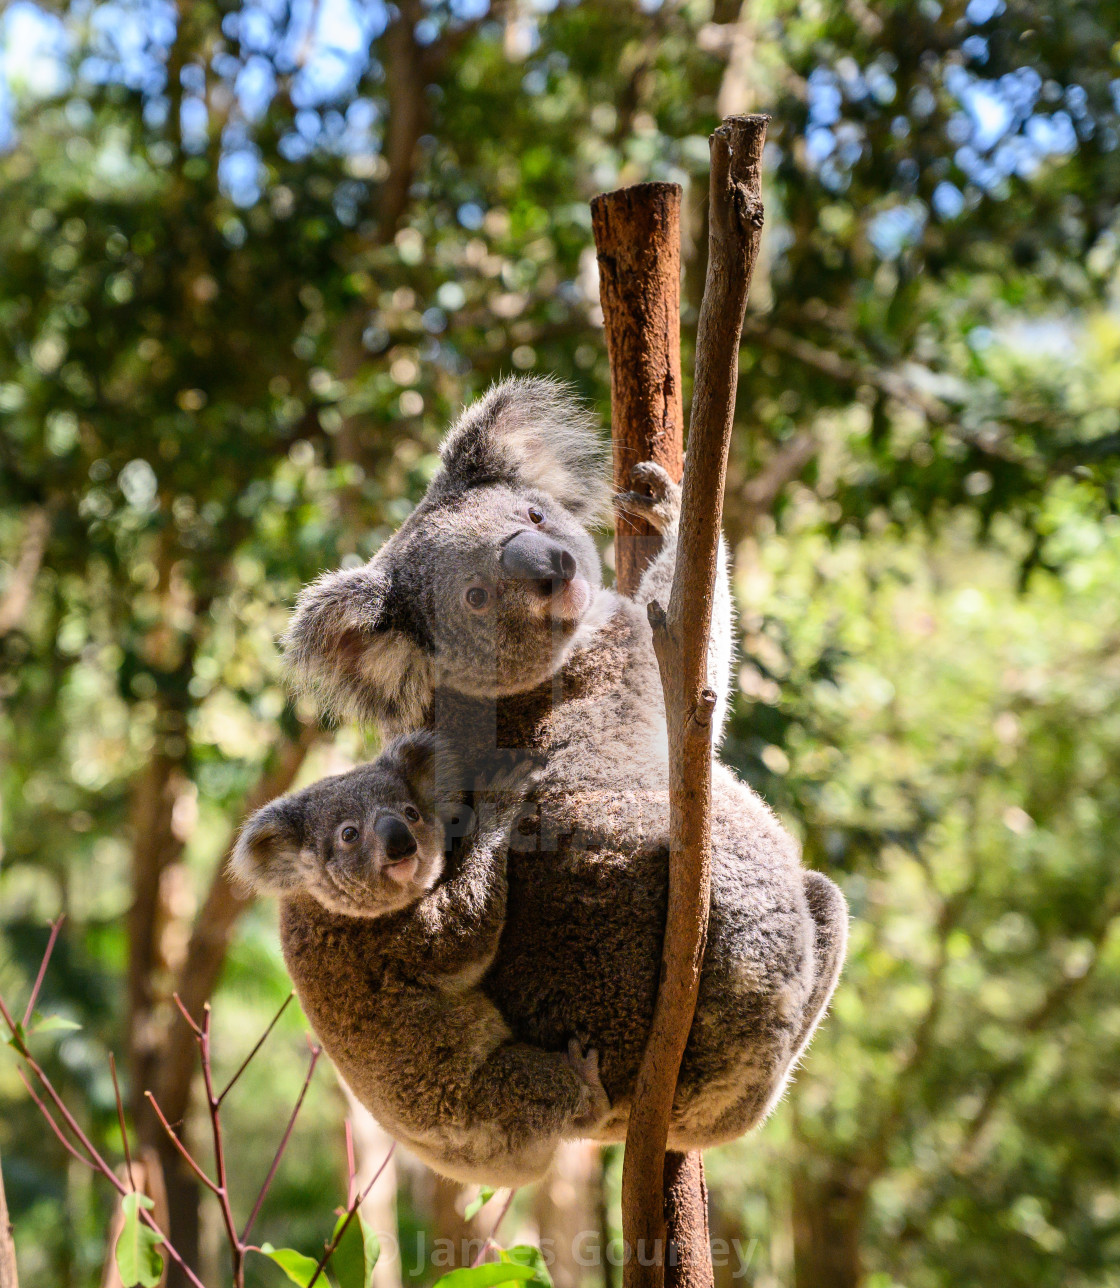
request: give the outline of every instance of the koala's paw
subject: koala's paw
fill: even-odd
[[[681,489],[661,466],[651,461],[636,464],[630,471],[630,484],[635,489],[645,489],[615,493],[614,505],[629,517],[646,521],[660,533],[675,524],[679,516]]]
[[[600,1078],[597,1050],[589,1048],[585,1050],[579,1039],[573,1038],[569,1041],[567,1053],[562,1057],[579,1079],[581,1083],[581,1106],[572,1123],[573,1127],[582,1130],[592,1130],[607,1116],[611,1107],[609,1098]]]
[[[500,771],[486,786],[486,791],[490,798],[499,803],[516,803],[524,800],[539,782],[543,773],[543,765],[530,757],[523,757],[507,768]]]

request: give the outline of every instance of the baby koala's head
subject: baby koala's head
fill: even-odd
[[[436,884],[444,870],[445,826],[461,797],[461,779],[457,764],[433,734],[421,732],[395,739],[375,761],[275,800],[248,819],[240,834],[229,863],[236,880],[258,892],[290,894],[302,889],[328,909],[348,916],[375,917],[394,912],[416,901]]]

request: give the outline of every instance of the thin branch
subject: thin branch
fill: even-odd
[[[151,1091],[146,1089],[144,1096],[150,1105],[170,1140],[180,1155],[203,1184],[216,1194],[219,1194],[219,1187],[206,1173],[186,1148],[177,1134],[168,1122]]]
[[[94,1162],[82,1155],[65,1136],[54,1119],[49,1110],[35,1092],[23,1070],[17,1068],[17,1074],[32,1100],[60,1142],[69,1154],[95,1172],[99,1170]]]
[[[201,1039],[202,1035],[202,1030],[193,1019],[184,1005],[178,993],[174,992],[172,998],[174,1003],[196,1038]]]
[[[240,1285],[243,1279],[244,1248],[238,1234],[229,1196],[227,1170],[219,1103],[214,1093],[210,1043],[212,1014],[209,1002],[204,1005],[204,1016],[199,1044],[203,1079],[211,1125],[217,1181],[215,1189],[227,1235],[233,1262],[233,1274],[235,1285]]]
[[[47,968],[56,944],[61,927],[65,918],[65,914],[58,917],[51,925],[51,931],[25,1011],[23,1019],[23,1025],[25,1030],[30,1023]]]
[[[135,1185],[130,1147],[125,1119],[124,1109],[118,1082],[115,1057],[111,1051],[109,1057],[110,1071],[114,1089],[114,1095],[122,1141],[122,1145],[130,1188],[135,1192]]]
[[[241,1244],[247,1243],[251,1229],[262,1207],[289,1141],[314,1073],[317,1062],[321,1054],[321,1048],[314,1045],[311,1049],[311,1056],[304,1082],[272,1161],[271,1165],[241,1235]],[[347,1150],[349,1179],[347,1201],[352,1202],[354,1177],[352,1139],[347,1121]]]
[[[312,1288],[323,1273],[327,1264],[362,1204],[380,1178],[395,1153],[396,1145],[395,1140],[390,1146],[381,1164],[363,1191],[348,1205],[344,1219],[327,1245],[324,1252],[307,1284],[307,1288]]]
[[[262,1047],[277,1023],[295,996],[293,989],[289,994],[270,1022],[262,1035],[228,1082],[217,1098],[217,1104],[220,1105]]]
[[[502,1206],[482,1247],[472,1263],[472,1268],[481,1264],[486,1254],[495,1244],[495,1240],[498,1230],[512,1205],[516,1190],[511,1188]]]
[[[683,482],[676,569],[667,612],[654,603],[648,608],[665,699],[670,763],[670,840],[669,897],[660,982],[651,1029],[639,1071],[627,1131],[622,1204],[625,1243],[637,1252],[623,1269],[626,1288],[661,1288],[664,1278],[665,1219],[663,1186],[665,1153],[678,1073],[695,1011],[705,942],[710,893],[711,721],[716,696],[707,687],[707,654],[720,536],[723,494],[738,378],[738,354],[744,309],[762,230],[761,159],[767,116],[730,117],[710,137],[709,261],[698,327],[689,441]]]

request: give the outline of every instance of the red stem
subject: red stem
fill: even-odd
[[[150,1091],[145,1091],[144,1094],[169,1138],[179,1153],[202,1182],[215,1193],[219,1193],[218,1187],[205,1172],[189,1152],[167,1120],[153,1095]]]
[[[472,1268],[481,1264],[486,1254],[494,1244],[496,1234],[502,1222],[510,1209],[516,1190],[511,1189],[495,1220],[490,1232],[481,1249],[472,1264]]]
[[[110,1051],[109,1056],[110,1071],[114,1088],[115,1100],[122,1140],[122,1145],[125,1158],[129,1187],[135,1192],[135,1185],[130,1148],[126,1126],[123,1104],[118,1081],[114,1054]]]
[[[329,1242],[306,1287],[312,1288],[324,1271],[326,1266],[358,1210],[387,1166],[397,1148],[395,1140],[390,1146],[381,1164],[365,1188],[348,1206],[345,1217],[334,1236]]]
[[[312,1047],[310,1061],[303,1085],[292,1111],[285,1131],[280,1141],[265,1180],[259,1192],[254,1206],[241,1235],[241,1243],[246,1245],[252,1227],[262,1207],[283,1155],[289,1142],[294,1126],[313,1076],[317,1061],[321,1053],[321,1048]]]
[[[222,1215],[231,1252],[234,1288],[244,1288],[244,1259],[245,1247],[238,1234],[228,1192],[227,1172],[220,1113],[220,1103],[214,1092],[210,1046],[211,1026],[211,1006],[205,1003],[203,1024],[198,1038],[206,1099],[211,1122],[217,1182],[215,1189]]]
[[[218,1106],[222,1103],[229,1092],[242,1075],[249,1064],[257,1054],[290,1003],[295,995],[293,990],[288,996],[271,1021],[260,1038],[243,1061],[217,1098]]]
[[[51,925],[51,931],[27,1005],[22,1022],[25,1030],[29,1025],[45,974],[49,962],[52,954],[62,925],[66,915],[62,913]]]

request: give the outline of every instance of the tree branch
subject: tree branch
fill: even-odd
[[[716,696],[707,686],[707,653],[721,526],[723,493],[737,388],[739,344],[747,295],[762,231],[761,158],[768,117],[730,117],[710,136],[709,259],[698,330],[688,455],[685,466],[676,571],[667,613],[651,603],[649,613],[665,697],[670,759],[670,847],[669,906],[662,960],[662,974],[651,1030],[640,1068],[628,1126],[623,1183],[623,1238],[636,1253],[626,1267],[626,1288],[660,1288],[664,1269],[650,1253],[665,1236],[662,1189],[664,1156],[677,1077],[694,1014],[705,944],[710,890],[711,719]]]

